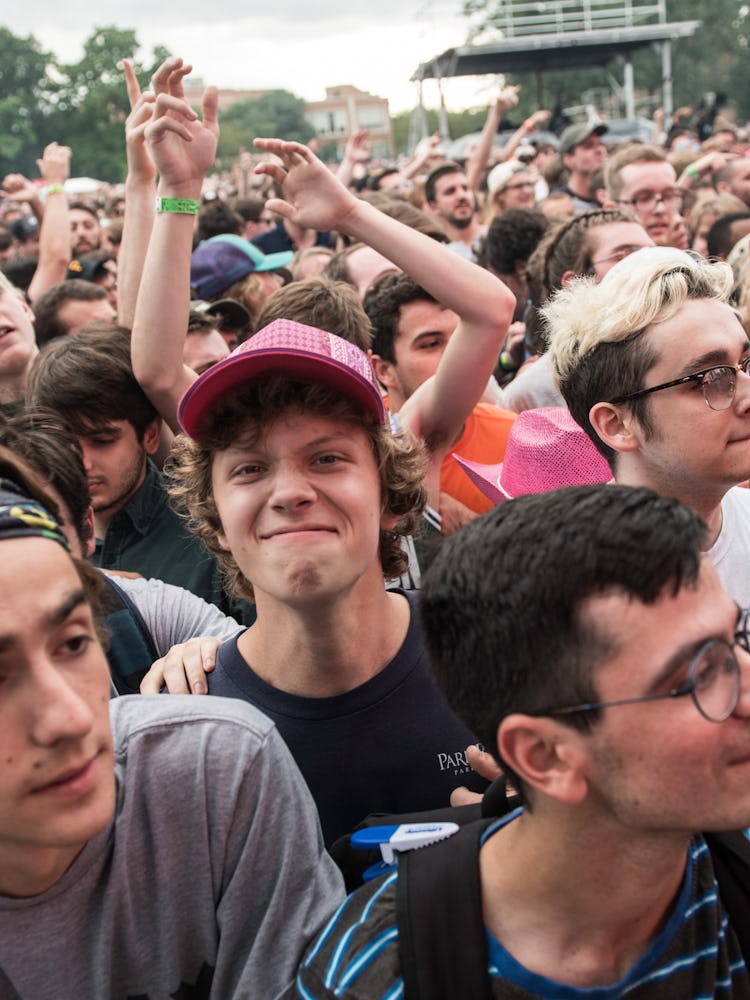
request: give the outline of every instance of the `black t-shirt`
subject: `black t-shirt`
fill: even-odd
[[[400,813],[447,807],[451,790],[461,784],[482,792],[487,784],[467,767],[463,751],[477,740],[449,709],[429,672],[417,611],[418,593],[399,591],[410,600],[411,618],[405,641],[392,661],[367,682],[343,694],[331,697],[307,698],[276,689],[257,676],[238,651],[236,638],[223,644],[218,653],[216,668],[209,676],[210,694],[245,699],[274,720],[307,782],[319,811],[326,845],[354,829],[371,812]]]

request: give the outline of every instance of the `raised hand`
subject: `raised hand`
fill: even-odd
[[[256,172],[269,176],[282,186],[284,199],[271,198],[267,204],[268,208],[300,228],[321,231],[344,229],[346,220],[356,206],[356,200],[307,146],[299,143],[265,138],[256,138],[253,143],[259,148],[277,157],[282,163],[266,162],[256,166]]]
[[[41,158],[36,161],[41,177],[49,184],[64,184],[69,177],[70,170],[71,148],[52,141],[45,148]]]
[[[182,65],[182,60],[176,58],[165,61],[152,79],[156,95],[151,120],[146,124],[144,133],[148,150],[160,175],[160,185],[176,192],[182,187],[186,197],[195,196],[207,171],[214,162],[219,133],[218,122],[218,93],[215,87],[208,87],[202,99],[202,120],[185,100],[182,80],[192,67]]]

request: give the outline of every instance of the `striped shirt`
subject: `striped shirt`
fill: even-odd
[[[526,969],[487,931],[491,993],[496,1000],[531,1000],[538,997],[553,1000],[614,1000],[623,996],[631,1000],[702,1000],[750,997],[750,980],[734,934],[719,899],[709,851],[702,837],[696,837],[691,843],[682,887],[668,922],[650,946],[618,983],[596,988],[579,989],[559,983]],[[396,914],[396,870],[350,894],[304,958],[297,980],[298,996],[306,1000],[338,999],[351,1000],[398,1000],[405,995],[400,971]],[[460,948],[461,930],[456,930],[456,948]]]

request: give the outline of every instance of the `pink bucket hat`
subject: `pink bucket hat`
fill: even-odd
[[[356,346],[331,333],[287,319],[277,319],[238,346],[229,357],[211,367],[188,388],[179,403],[178,416],[181,426],[189,436],[196,437],[205,419],[227,393],[238,386],[269,374],[280,374],[292,381],[314,384],[319,383],[342,394],[372,414],[380,424],[387,422],[384,403],[368,356]]]
[[[454,453],[454,457],[477,487],[495,504],[522,495],[542,493],[566,486],[605,483],[611,480],[612,474],[608,464],[585,433],[574,420],[565,407],[531,409],[521,412],[511,428],[503,462],[496,465],[487,465],[467,460]]]

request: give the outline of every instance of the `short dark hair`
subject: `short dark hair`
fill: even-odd
[[[130,354],[130,330],[107,323],[91,323],[74,337],[62,338],[49,343],[38,355],[31,367],[27,387],[27,405],[53,411],[65,421],[75,434],[80,436],[90,433],[93,428],[115,421],[126,420],[132,425],[140,442],[146,430],[157,417],[157,412],[141,388],[133,373]]]
[[[205,203],[200,207],[197,218],[197,230],[196,234],[199,241],[203,241],[219,235],[230,234],[241,235],[244,229],[244,219],[224,201],[220,199],[215,199]]]
[[[465,173],[464,167],[454,161],[447,161],[434,168],[428,175],[425,182],[424,192],[425,202],[431,203],[435,202],[437,181],[442,177],[450,174],[459,173]]]
[[[365,352],[370,348],[372,338],[370,322],[364,310],[354,287],[347,283],[330,279],[324,275],[294,282],[275,291],[266,301],[257,322],[258,329],[262,329],[274,320],[282,318],[295,321],[333,333],[357,346]]]
[[[71,519],[71,525],[77,536],[84,554],[90,539],[91,527],[88,516],[90,504],[89,488],[81,450],[78,440],[57,414],[30,409],[25,412],[0,422],[0,443],[27,462],[40,477],[54,489],[66,506]],[[63,512],[59,511],[58,521],[64,522]]]
[[[59,318],[60,309],[70,301],[95,301],[107,298],[107,292],[103,287],[92,282],[76,278],[57,283],[50,288],[37,299],[33,306],[37,345],[42,346],[57,338],[68,336],[68,328]]]
[[[396,364],[394,344],[399,334],[400,311],[403,306],[416,301],[425,301],[435,303],[437,300],[407,275],[402,273],[386,273],[377,280],[366,294],[363,304],[372,328],[372,351],[384,360]]]
[[[479,264],[498,275],[512,274],[518,261],[527,262],[549,226],[549,221],[541,212],[518,208],[505,211],[493,219],[482,241],[479,256]]]
[[[732,236],[731,228],[734,223],[750,219],[750,211],[735,212],[722,216],[715,221],[709,230],[706,237],[707,255],[711,257],[726,258],[731,251],[736,241]]]
[[[497,754],[496,736],[499,723],[512,712],[528,713],[597,700],[596,668],[611,651],[612,639],[594,627],[581,610],[586,598],[615,590],[646,604],[654,604],[664,592],[675,596],[683,587],[696,587],[706,530],[697,514],[647,488],[603,485],[570,488],[509,500],[445,539],[424,579],[421,608],[427,648],[436,678],[447,700],[490,752]],[[560,717],[567,724],[586,731],[596,723],[600,712]]]
[[[266,198],[261,197],[236,198],[232,203],[232,207],[234,212],[241,217],[244,222],[258,222],[265,207]]]
[[[69,210],[78,210],[85,211],[93,217],[97,223],[102,224],[97,210],[92,205],[81,199],[72,201],[69,205]]]

